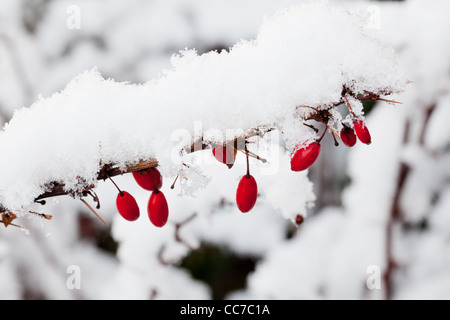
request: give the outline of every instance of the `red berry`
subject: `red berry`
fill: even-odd
[[[342,141],[346,146],[351,147],[356,144],[356,136],[354,130],[350,127],[344,124],[343,123],[343,128],[341,131],[340,136]]]
[[[228,150],[226,146],[223,145],[217,146],[211,150],[215,158],[220,162],[225,164],[229,164],[233,162],[234,158],[230,151]]]
[[[236,202],[238,207],[241,212],[247,212],[251,210],[254,206],[256,202],[258,190],[256,181],[252,175],[246,175],[241,178],[238,186],[236,194]]]
[[[320,152],[321,146],[318,142],[313,142],[301,148],[296,148],[296,149],[291,157],[291,171],[302,171],[307,169],[315,162],[318,157]]]
[[[369,144],[371,143],[371,137],[370,133],[368,129],[365,125],[364,121],[360,120],[355,120],[353,122],[356,134],[358,138],[362,143]]]
[[[156,179],[156,188],[159,189],[162,187],[162,176],[158,170],[159,169],[153,168],[149,168],[151,169],[146,169],[136,172],[132,173],[134,178],[140,187],[141,187],[146,190],[151,191],[155,190],[155,177]]]
[[[140,215],[140,211],[137,203],[135,199],[132,195],[125,191],[121,191],[117,196],[116,201],[116,206],[119,212],[123,218],[129,221],[134,221],[138,219]]]
[[[168,219],[168,206],[167,201],[163,193],[158,190],[152,192],[149,200],[147,210],[149,218],[153,225],[157,227],[163,227],[166,223]]]

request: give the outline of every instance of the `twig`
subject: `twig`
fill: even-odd
[[[197,215],[197,213],[193,213],[193,214],[181,222],[175,224],[175,237],[176,241],[182,243],[187,247],[191,249],[193,249],[192,246],[185,241],[184,241],[180,235],[180,229],[185,225],[194,219]]]

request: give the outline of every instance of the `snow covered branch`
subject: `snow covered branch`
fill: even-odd
[[[195,50],[185,50],[172,57],[172,70],[168,70],[159,78],[144,84],[119,83],[102,77],[96,70],[87,71],[71,81],[63,91],[36,102],[29,108],[19,109],[0,134],[0,147],[3,155],[0,159],[0,211],[22,211],[35,202],[58,195],[85,196],[97,186],[97,181],[108,177],[158,166],[163,175],[174,177],[196,168],[185,164],[186,157],[190,152],[232,142],[237,150],[243,151],[246,139],[275,130],[281,131],[289,152],[299,143],[319,139],[318,130],[309,122],[315,120],[324,124],[326,130],[339,138],[344,123],[351,126],[354,119],[364,119],[362,100],[383,100],[382,96],[400,92],[404,89],[406,81],[397,64],[393,50],[385,47],[366,33],[364,16],[318,2],[286,9],[266,20],[261,27],[256,40],[239,42],[228,51],[214,52],[198,55]],[[176,130],[188,133],[189,141],[173,141]],[[337,106],[346,102],[350,113],[345,117],[338,112]],[[190,128],[200,120],[203,131],[199,134]],[[237,129],[238,134],[223,138],[228,129]]]

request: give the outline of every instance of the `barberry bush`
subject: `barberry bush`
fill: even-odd
[[[366,298],[424,297],[424,287],[437,288],[447,274],[440,263],[445,255],[445,213],[448,203],[446,173],[448,136],[443,130],[448,104],[447,43],[418,33],[417,14],[428,10],[438,17],[444,13],[445,2],[431,6],[415,1],[399,4],[377,5],[383,14],[380,29],[368,24],[367,2],[341,5],[316,2],[284,8],[274,14],[270,1],[257,6],[273,13],[265,19],[239,4],[243,19],[235,22],[248,34],[210,21],[205,5],[189,1],[191,10],[173,10],[157,1],[147,10],[129,11],[119,16],[120,2],[113,2],[113,11],[105,15],[99,2],[79,2],[84,18],[95,11],[100,20],[84,20],[79,31],[57,28],[69,4],[63,1],[49,1],[44,16],[27,16],[25,27],[17,23],[8,24],[10,38],[2,37],[6,53],[21,52],[11,69],[23,87],[23,100],[2,99],[17,109],[0,134],[0,204],[4,238],[0,241],[1,268],[8,274],[1,297],[18,297],[75,298],[211,298],[211,289],[179,267],[185,257],[207,243],[227,248],[240,256],[249,256],[258,261],[245,289],[228,297],[324,298],[333,297]],[[323,181],[331,170],[335,176],[348,175],[349,181],[339,201],[330,206],[326,196],[332,185]],[[84,277],[91,279],[80,291],[67,289],[64,268],[69,264],[81,265]],[[88,241],[101,239],[102,230],[108,232],[117,245],[110,256]],[[382,290],[374,290],[367,282],[369,266],[379,268]],[[42,53],[43,82],[37,68],[29,68],[24,61],[36,61]],[[443,32],[427,18],[426,34]],[[413,31],[401,35],[392,31],[398,24]],[[187,14],[196,17],[198,25],[189,29]],[[19,4],[10,4],[6,7],[21,13]],[[416,241],[420,244],[415,252],[410,244]],[[432,280],[428,270],[438,270]],[[428,295],[442,297],[436,289]],[[368,114],[367,103],[376,105]],[[35,35],[35,42],[23,34]],[[185,7],[181,0],[173,6]]]

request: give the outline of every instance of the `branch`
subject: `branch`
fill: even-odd
[[[128,166],[125,170],[121,170],[113,165],[112,164],[104,165],[100,171],[97,176],[97,180],[106,180],[108,177],[108,175],[112,177],[142,170],[157,166],[158,162],[154,159],[144,160],[132,165]],[[69,195],[73,197],[81,197],[87,195],[87,193],[94,189],[96,187],[93,185],[87,185],[82,189],[76,192],[72,192],[65,190],[65,185],[57,182],[54,182],[50,190],[42,194],[35,199],[35,202],[40,203],[44,205],[45,203],[44,199],[58,196],[62,196]],[[9,212],[7,208],[0,204],[0,213],[5,212]]]
[[[97,174],[97,180],[106,180],[108,176],[112,177],[151,168],[159,166],[157,159],[145,159],[129,166],[122,170],[113,164],[105,164]],[[312,111],[307,117],[302,120],[313,119],[320,119],[321,113],[324,108],[329,109],[345,103],[345,95],[350,95],[361,101],[369,100],[374,101],[378,100],[387,101],[378,95],[365,91],[365,95],[356,94],[344,87],[342,93],[340,100],[327,106],[319,107],[311,107],[303,105],[299,105],[296,109],[307,108]],[[65,185],[54,181],[50,190],[38,196],[35,200],[36,203],[46,204],[44,199],[60,196],[70,195],[74,198],[80,198],[89,194],[96,186],[92,184],[84,186],[81,190],[71,191],[65,190]],[[245,142],[252,137],[262,137],[268,132],[278,129],[273,125],[265,125],[258,128],[250,128],[242,135],[225,142],[223,144],[231,144],[236,150],[241,151],[247,154],[245,147]],[[215,143],[206,141],[201,137],[191,144],[183,148],[180,152],[188,154],[214,147]],[[257,155],[251,153],[249,155],[263,162],[267,161],[261,158]],[[0,213],[5,212],[9,212],[7,208],[0,204]],[[387,96],[393,92],[385,92]],[[79,180],[84,180],[81,176]]]

